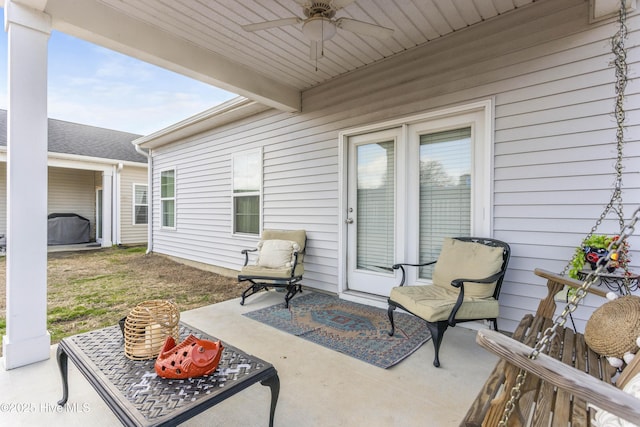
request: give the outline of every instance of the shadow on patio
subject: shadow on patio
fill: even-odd
[[[450,329],[441,349],[442,368],[432,367],[433,346],[429,341],[401,363],[387,370],[376,367],[246,318],[240,314],[282,302],[282,294],[274,292],[257,294],[242,307],[236,299],[181,313],[181,320],[230,344],[273,364],[277,370],[281,381],[280,395],[275,416],[275,425],[295,427],[306,426],[458,426],[497,359],[475,344],[475,332],[461,327]],[[50,360],[9,371],[0,371],[0,409],[3,425],[92,426],[111,426],[119,424],[118,420],[73,364],[69,362],[69,401],[65,410],[55,405],[62,395],[60,374],[55,359],[56,346],[52,346]],[[183,424],[191,426],[227,425],[232,426],[263,426],[268,424],[270,392],[268,387],[254,385]]]

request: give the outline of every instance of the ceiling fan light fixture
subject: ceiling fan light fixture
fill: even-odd
[[[331,39],[336,34],[336,27],[331,19],[319,16],[321,17],[313,17],[306,20],[302,27],[302,31],[306,38],[312,41],[323,41]]]

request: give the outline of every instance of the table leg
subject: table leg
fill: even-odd
[[[58,405],[63,406],[65,405],[68,399],[68,357],[62,348],[58,344],[57,352],[56,356],[62,379],[63,393],[62,399],[58,401]]]
[[[270,417],[269,426],[273,427],[274,418],[277,401],[279,396],[280,384],[279,377],[276,371],[271,377],[267,378],[260,383],[265,386],[269,386],[271,390],[271,398]]]

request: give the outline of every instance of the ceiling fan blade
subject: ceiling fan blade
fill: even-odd
[[[348,18],[340,18],[335,21],[336,27],[359,34],[373,37],[381,39],[387,38],[393,36],[394,30],[392,29],[369,23]]]
[[[298,24],[304,20],[297,17],[290,17],[292,18],[287,18],[251,24],[244,25],[240,27],[246,31],[250,31],[250,32],[272,28]]]
[[[357,0],[334,0],[331,2],[331,6],[332,4],[334,10],[337,10],[345,7],[352,3],[353,3]]]

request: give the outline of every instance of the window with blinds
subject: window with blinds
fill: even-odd
[[[422,135],[420,137],[419,157],[420,161],[419,188],[419,251],[421,264],[438,258],[443,237],[469,236],[471,232],[471,192],[472,188],[471,175],[471,127],[457,129]],[[432,265],[420,269],[419,278],[431,279]]]
[[[148,224],[148,208],[147,189],[147,185],[138,184],[134,184],[134,211],[133,209],[134,214],[133,223],[135,225]]]
[[[357,261],[357,268],[372,271],[388,271],[394,260],[395,233],[394,229],[395,201],[395,145],[393,141],[361,145],[357,147]]]

